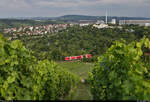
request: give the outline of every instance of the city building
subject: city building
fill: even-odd
[[[17,35],[21,35],[19,36],[26,35],[38,35],[49,34],[60,31],[61,30],[66,29],[68,25],[66,24],[48,24],[50,25],[36,26],[27,26],[16,28],[6,28],[3,30],[5,34],[11,34],[15,37]]]
[[[102,20],[99,20],[95,23],[98,24],[103,24],[106,23]]]
[[[82,26],[80,27],[84,26],[88,26],[90,24],[88,23],[82,23],[78,25]]]
[[[109,27],[108,24],[104,24],[100,23],[102,24],[97,25],[99,24],[95,24],[92,26],[100,29],[101,28],[108,28]]]
[[[124,25],[125,24],[130,25],[131,24],[143,26],[150,26],[150,20],[120,20],[119,23],[119,25]]]
[[[145,26],[150,26],[150,23],[145,23]]]
[[[116,19],[112,19],[111,24],[116,24]]]

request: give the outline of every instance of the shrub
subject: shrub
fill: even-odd
[[[144,38],[139,42],[135,43],[136,42],[129,43],[131,44],[126,45],[126,43],[123,39],[121,42],[117,41],[113,44],[103,56],[98,57],[98,60],[94,67],[93,71],[90,73],[90,77],[91,93],[93,94],[93,98],[96,100],[150,100],[150,80],[146,79],[144,75],[146,73],[148,73],[147,68],[143,65],[145,64],[141,61],[141,57],[143,54],[141,47],[144,45],[149,48],[150,48],[150,43],[148,39]]]
[[[51,62],[47,60],[39,61],[33,56],[32,56],[30,51],[29,51],[23,46],[21,41],[17,40],[9,42],[4,37],[0,35],[0,100],[54,100],[59,99],[60,96],[63,96],[68,93],[70,89],[74,86],[77,80],[76,76],[64,70],[54,62],[52,60]]]

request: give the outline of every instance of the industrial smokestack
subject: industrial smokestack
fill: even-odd
[[[105,22],[107,25],[107,15],[108,17],[107,13],[107,9],[106,11],[106,15]]]

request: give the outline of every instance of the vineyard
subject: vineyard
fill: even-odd
[[[62,63],[64,62],[58,62],[58,66],[59,65],[63,67],[67,70],[78,76],[79,76],[80,80],[80,82],[76,85],[77,86],[70,91],[70,93],[62,100],[90,100],[94,99],[92,97],[91,91],[90,93],[90,88],[89,84],[86,83],[88,82],[84,82],[83,84],[82,80],[87,80],[88,78],[88,73],[93,69],[94,65],[93,63],[76,62],[68,62]]]
[[[3,100],[58,100],[59,98],[64,96],[68,94],[71,88],[75,86],[75,84],[79,81],[78,77],[65,70],[54,62],[52,61],[44,60],[38,61],[33,55],[32,57],[32,52],[28,50],[23,46],[21,41],[17,40],[10,42],[9,42],[4,38],[0,35],[0,99]]]
[[[94,100],[150,100],[150,82],[149,78],[150,74],[150,66],[145,63],[142,61],[143,51],[142,49],[146,48],[150,48],[150,43],[149,39],[144,37],[144,38],[139,41],[140,42],[135,42],[133,41],[132,43],[128,44],[123,40],[120,42],[116,41],[107,51],[103,56],[98,57],[98,61],[95,65],[94,69],[93,70],[90,74],[90,79],[91,91],[93,95]]]
[[[38,59],[34,56],[34,52],[26,48],[22,43],[22,41],[18,40],[9,41],[0,34],[0,100],[150,100],[150,70],[149,57],[144,54],[148,55],[147,52],[150,47],[150,42],[148,38],[144,37],[139,41],[133,41],[130,43],[126,43],[126,41],[122,39],[121,41],[115,41],[107,51],[102,55],[97,58],[95,64],[91,63],[79,62],[55,62],[51,60],[47,59]]]

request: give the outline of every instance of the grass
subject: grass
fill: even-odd
[[[89,86],[81,83],[79,83],[76,88],[71,90],[70,94],[63,99],[65,100],[92,100],[92,95],[91,95]]]
[[[88,74],[92,69],[94,65],[93,63],[89,63],[77,62],[58,62],[58,64],[71,72],[77,75],[82,79],[84,79],[88,78]],[[92,96],[90,92],[90,89],[88,84],[79,83],[76,87],[77,88],[72,89],[69,95],[64,98],[64,100],[92,100]]]
[[[89,63],[79,62],[59,62],[58,64],[71,72],[77,75],[81,78],[87,78],[88,76],[88,71],[89,73],[92,69],[94,65],[93,63]]]

